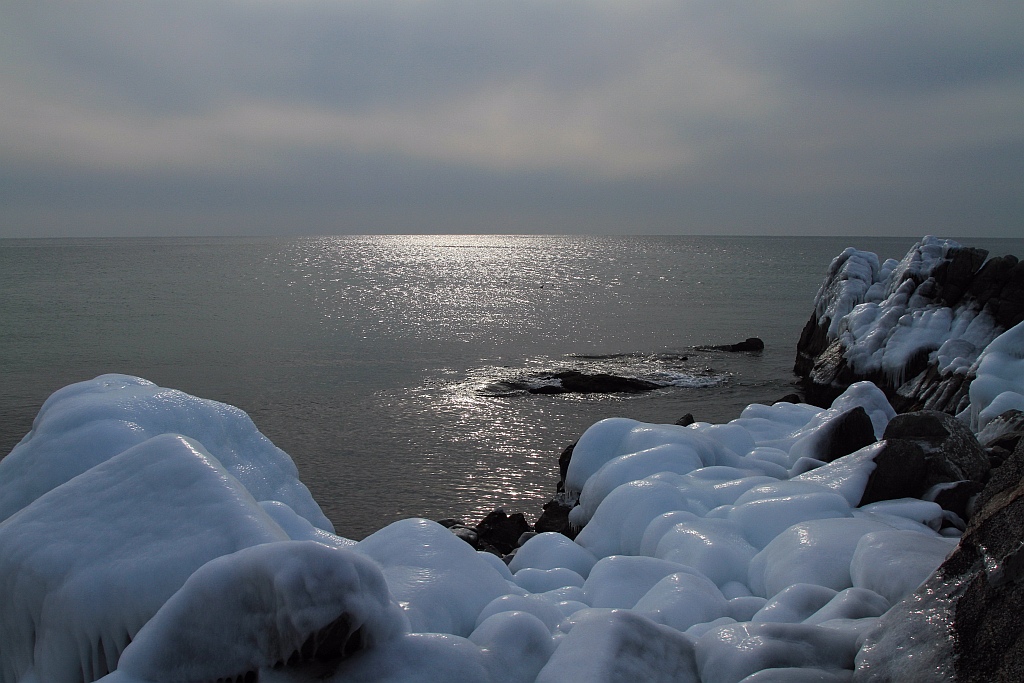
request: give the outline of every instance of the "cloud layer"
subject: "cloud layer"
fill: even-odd
[[[589,0],[220,0],[56,2],[6,2],[0,36],[0,192],[0,236],[83,234],[216,234],[374,232],[601,232],[775,234],[970,234],[1020,236],[1024,220],[1024,7],[1017,3],[702,2]]]

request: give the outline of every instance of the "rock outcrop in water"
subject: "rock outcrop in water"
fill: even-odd
[[[927,409],[956,414],[966,409],[975,362],[984,348],[1001,333],[1024,320],[1024,266],[1013,256],[987,258],[987,251],[928,236],[916,244],[899,263],[891,259],[881,264],[875,254],[848,248],[832,262],[815,300],[814,310],[799,339],[794,370],[804,381],[809,401],[824,405],[855,381],[870,380],[884,390],[897,411]]]

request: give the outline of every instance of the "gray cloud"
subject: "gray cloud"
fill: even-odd
[[[1018,32],[1024,13],[1014,2],[977,4],[784,2],[778,3],[534,0],[487,3],[468,0],[220,0],[165,2],[36,2],[6,2],[0,42],[0,196],[5,206],[0,235],[71,234],[314,232],[517,232],[876,233],[1019,234],[1024,212],[1019,188],[1024,185],[1024,40]]]

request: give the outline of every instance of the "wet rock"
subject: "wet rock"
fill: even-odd
[[[495,552],[500,555],[507,554],[517,547],[518,540],[522,534],[532,530],[521,513],[515,513],[508,515],[502,508],[493,511],[477,524],[475,530],[478,535],[479,549]]]
[[[568,519],[571,506],[563,504],[555,500],[551,500],[543,505],[543,512],[534,525],[534,529],[537,533],[550,532],[558,532],[571,538],[575,537]]]
[[[558,380],[558,384],[546,385],[538,387],[531,387],[526,390],[534,394],[592,393],[637,393],[654,390],[662,386],[646,380],[603,373],[590,374],[577,371],[564,371],[552,374],[549,379]]]
[[[979,497],[980,504],[956,549],[927,581],[910,596],[888,612],[877,629],[868,636],[858,658],[854,681],[953,680],[967,683],[1024,680],[1024,475],[1024,447],[1019,446],[1005,464],[996,470]]]
[[[950,415],[936,411],[920,411],[895,416],[888,424],[883,437],[887,440],[901,439],[914,442],[925,452],[928,468],[925,486],[929,487],[938,483],[965,480],[984,482],[989,472],[989,464],[987,455],[967,425]]]
[[[677,425],[680,426],[688,426],[695,423],[696,421],[692,413],[686,413],[674,423]]]

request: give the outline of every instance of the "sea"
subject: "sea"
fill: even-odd
[[[800,237],[391,235],[381,236],[210,238],[0,239],[0,453],[7,454],[26,433],[46,396],[64,385],[116,371],[245,409],[260,430],[295,460],[302,479],[340,534],[357,540],[399,518],[457,518],[472,524],[497,507],[535,519],[556,488],[559,453],[595,421],[614,416],[670,424],[689,412],[699,421],[727,422],[752,402],[768,403],[798,390],[792,370],[797,340],[829,263],[848,245],[899,260],[917,240],[891,237]],[[552,383],[552,374],[566,369],[654,380],[661,388],[641,394],[547,394],[528,391]],[[962,244],[987,248],[993,255],[1024,254],[1024,239],[958,238]],[[733,353],[700,348],[737,342],[758,336],[766,346],[760,353]]]

